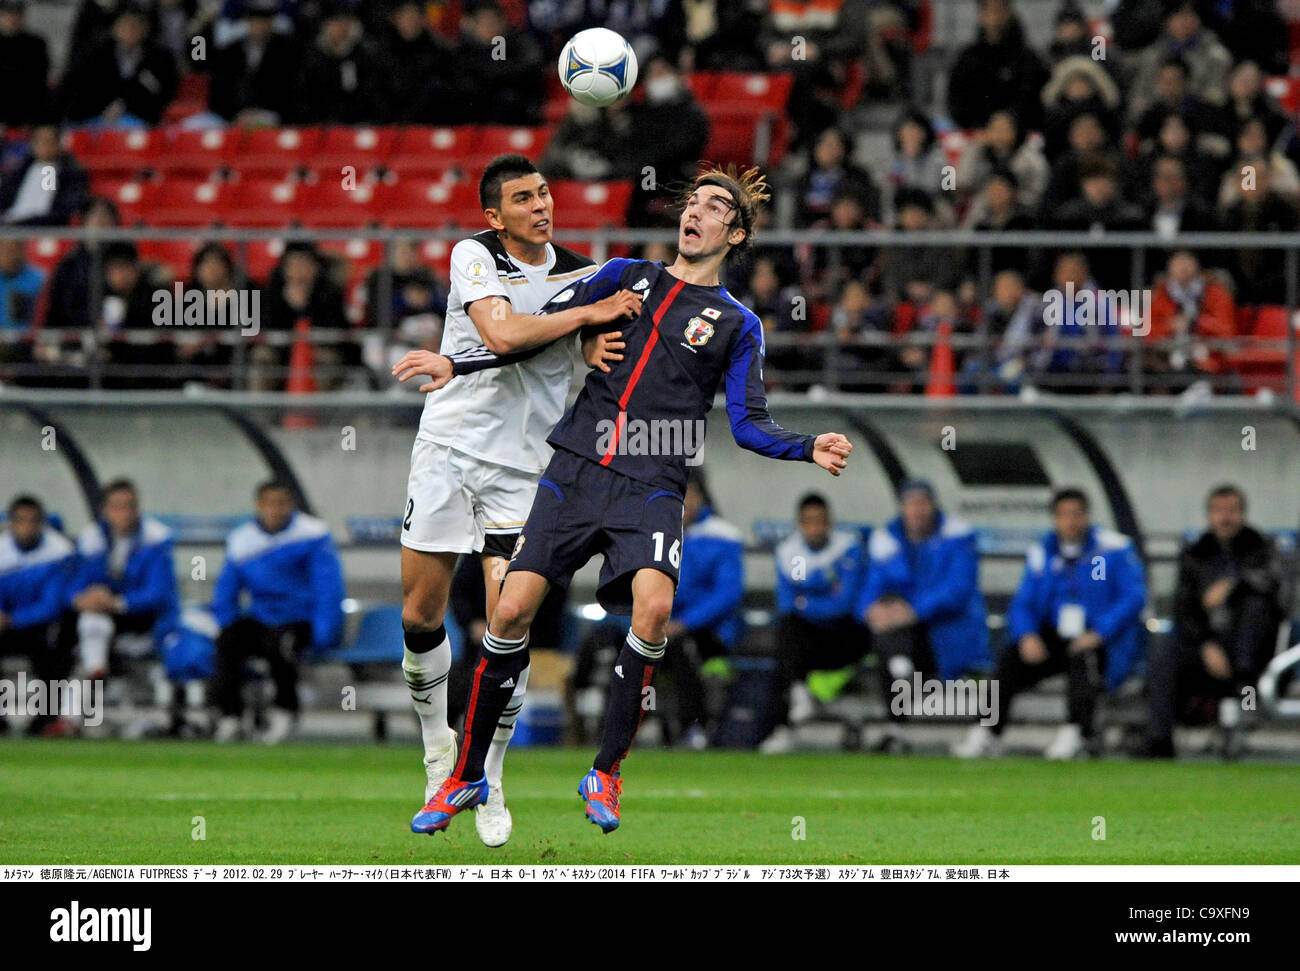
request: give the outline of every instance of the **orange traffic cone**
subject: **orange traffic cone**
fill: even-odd
[[[310,326],[308,319],[304,317],[299,319],[295,326],[295,339],[291,347],[286,392],[293,395],[311,394],[319,390],[314,374],[315,356],[313,347],[308,337]],[[291,411],[285,415],[282,424],[287,429],[311,427],[317,424],[316,418],[309,413]]]
[[[940,323],[938,327],[938,339],[932,348],[930,362],[929,377],[925,391],[927,397],[955,397],[956,389],[954,380],[955,364],[953,350],[951,345],[952,325],[948,323]]]

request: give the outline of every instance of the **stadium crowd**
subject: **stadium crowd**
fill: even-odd
[[[1012,0],[979,0],[975,37],[937,53],[929,0],[647,0],[616,4],[470,0],[457,4],[323,2],[319,0],[156,0],[82,0],[57,82],[50,84],[49,40],[27,30],[22,0],[0,1],[0,224],[34,227],[150,222],[148,211],[122,215],[121,183],[100,176],[70,149],[75,133],[238,126],[548,126],[540,161],[551,178],[624,182],[631,190],[613,222],[646,227],[670,225],[669,188],[705,156],[751,156],[754,137],[724,144],[725,106],[696,95],[708,72],[761,72],[789,91],[767,130],[776,197],[765,226],[817,230],[893,229],[902,234],[962,227],[978,230],[1150,231],[1168,242],[1141,255],[1142,278],[1134,280],[1130,253],[1121,249],[994,247],[986,255],[952,246],[764,245],[727,280],[731,291],[761,314],[772,340],[774,372],[820,369],[821,357],[798,339],[813,332],[833,335],[833,359],[847,389],[913,391],[925,386],[937,335],[980,335],[981,347],[958,343],[954,368],[959,389],[1015,393],[1027,384],[1092,390],[1116,387],[1131,366],[1132,343],[1106,341],[1133,332],[1134,319],[1113,291],[1152,291],[1141,366],[1152,389],[1173,392],[1210,380],[1217,390],[1253,390],[1259,352],[1241,358],[1227,340],[1286,335],[1283,252],[1180,247],[1179,234],[1211,230],[1292,232],[1300,226],[1300,149],[1293,108],[1279,105],[1268,84],[1291,71],[1292,34],[1273,0],[1221,4],[1194,0],[1121,0],[1084,9],[1073,0],[1060,3],[1046,47],[1032,47]],[[19,242],[0,243],[0,366],[25,365],[15,383],[83,385],[88,354],[109,366],[104,384],[174,388],[190,378],[228,383],[231,345],[203,337],[148,334],[149,295],[176,282],[213,296],[232,287],[260,288],[264,331],[290,331],[298,322],[343,335],[322,348],[323,362],[368,384],[383,370],[382,352],[365,352],[365,330],[410,346],[438,341],[446,273],[422,246],[396,247],[390,277],[344,251],[302,242],[264,259],[205,241],[198,225],[195,246],[153,255],[130,243],[77,245],[44,269]],[[598,22],[624,34],[638,51],[642,80],[628,102],[600,110],[555,97],[554,56],[573,31]],[[243,381],[251,388],[282,386],[288,342],[255,343]],[[1067,289],[1096,299],[1088,318],[1069,305],[1057,320],[1044,294]],[[308,183],[320,173],[286,155],[277,178]],[[230,158],[205,175],[218,189],[241,178]],[[409,173],[381,164],[362,177],[398,186]],[[224,222],[228,213],[198,206],[198,223]],[[1285,356],[1277,351],[1261,363],[1279,373]],[[145,185],[173,176],[147,170]]]
[[[1149,596],[1145,569],[1131,538],[1091,522],[1089,496],[1075,488],[1060,488],[1051,497],[1048,528],[1031,544],[1002,629],[991,628],[981,587],[975,531],[945,510],[930,483],[908,479],[898,489],[898,516],[868,532],[837,526],[826,498],[813,492],[798,499],[792,531],[773,550],[776,577],[771,644],[765,649],[748,639],[744,617],[744,534],[720,515],[702,472],[694,474],[687,488],[682,564],[663,666],[672,690],[665,738],[683,746],[754,745],[771,754],[795,748],[794,728],[814,717],[813,675],[842,687],[871,658],[888,718],[878,750],[904,753],[916,701],[900,701],[899,686],[922,680],[994,679],[993,720],[975,725],[952,752],[966,758],[997,753],[1017,695],[1051,675],[1066,674],[1068,716],[1044,754],[1058,760],[1099,752],[1097,703],[1133,676],[1145,676],[1148,733],[1137,754],[1172,758],[1175,722],[1236,727],[1291,615],[1293,580],[1273,538],[1248,525],[1246,495],[1235,485],[1216,486],[1206,499],[1204,531],[1183,546],[1171,603],[1172,635],[1147,639]],[[122,478],[105,486],[99,517],[73,543],[31,494],[12,498],[0,542],[0,657],[17,654],[40,680],[117,678],[131,659],[158,660],[176,687],[172,732],[185,730],[182,686],[205,681],[214,717],[199,719],[200,732],[226,742],[242,736],[249,660],[263,660],[274,691],[257,735],[265,742],[282,741],[297,726],[301,662],[326,658],[342,639],[344,580],[339,556],[326,523],[297,509],[294,489],[272,480],[256,488],[254,516],[231,531],[210,602],[182,612],[168,527],[143,513],[135,485]],[[742,736],[708,701],[700,670],[713,661],[767,654],[770,662]],[[466,638],[452,683],[464,682],[485,629],[482,574],[469,562],[457,573],[452,606]],[[596,687],[598,634],[580,648],[569,682],[570,695]],[[558,644],[564,595],[549,597],[533,634],[539,644]],[[28,722],[31,734],[76,732],[77,721],[48,712]]]

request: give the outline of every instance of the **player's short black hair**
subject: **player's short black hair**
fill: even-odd
[[[533,162],[522,154],[513,153],[495,156],[485,168],[480,179],[479,196],[481,207],[485,210],[491,208],[500,208],[502,201],[502,187],[505,182],[531,174],[540,174]]]
[[[829,504],[823,495],[819,493],[811,492],[803,495],[799,500],[797,504],[797,510],[800,515],[805,509],[810,507],[823,509],[829,513]]]
[[[7,508],[7,515],[11,521],[17,511],[24,508],[35,510],[39,516],[43,519],[45,514],[43,506],[39,500],[30,494],[19,494],[12,499]]]
[[[271,490],[283,491],[289,495],[296,503],[297,499],[297,494],[295,489],[288,483],[283,480],[273,478],[259,483],[255,490],[255,498],[260,499],[263,494]]]
[[[1247,501],[1244,493],[1241,488],[1234,484],[1228,483],[1223,483],[1211,490],[1207,496],[1206,503],[1207,507],[1212,499],[1228,496],[1236,496],[1240,502],[1243,512],[1247,509]]]
[[[1055,491],[1052,496],[1049,505],[1050,510],[1054,512],[1061,503],[1068,501],[1078,501],[1083,507],[1085,512],[1090,510],[1090,503],[1086,494],[1080,489],[1076,487],[1065,487]]]
[[[138,495],[138,490],[133,481],[125,477],[119,477],[109,482],[102,490],[102,497],[106,500],[111,495],[117,492],[126,491]]]

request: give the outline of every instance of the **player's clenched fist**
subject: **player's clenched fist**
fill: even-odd
[[[631,290],[623,289],[610,296],[591,304],[586,308],[589,316],[588,324],[600,324],[617,321],[626,318],[635,318],[640,315],[642,303],[641,295]]]
[[[410,350],[393,366],[392,373],[401,383],[416,375],[427,375],[432,380],[420,386],[419,391],[427,393],[439,389],[448,383],[454,375],[452,362],[445,356],[429,350]]]
[[[846,437],[837,433],[824,433],[816,438],[814,442],[813,460],[816,464],[830,472],[833,476],[838,476],[847,464],[846,460],[853,447]]]

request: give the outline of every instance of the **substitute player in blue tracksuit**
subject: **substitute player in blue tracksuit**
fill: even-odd
[[[740,638],[744,627],[740,612],[744,589],[744,542],[741,530],[718,515],[703,472],[697,468],[688,481],[684,502],[682,554],[680,574],[670,620],[665,631],[668,641],[662,665],[677,689],[677,740],[691,748],[703,748],[706,744],[704,732],[706,717],[704,688],[698,669],[704,661],[727,654]]]
[[[940,510],[932,486],[922,479],[906,480],[899,488],[899,516],[871,534],[868,546],[869,568],[855,613],[871,630],[873,648],[882,665],[881,681],[890,723],[879,748],[890,752],[907,747],[902,731],[903,715],[894,703],[896,682],[911,682],[914,672],[949,680],[964,674],[985,671],[991,666],[984,603],[978,584],[978,556],[973,530],[964,522]]]
[[[309,647],[325,649],[336,644],[342,631],[344,586],[341,564],[326,522],[297,510],[293,491],[285,484],[270,480],[256,490],[256,519],[234,529],[227,540],[225,563],[214,588],[212,611],[220,627],[213,693],[220,715],[215,738],[228,742],[239,735],[243,710],[242,687],[248,657],[266,658],[276,692],[262,741],[279,742],[291,732],[298,713],[298,656]]]
[[[1055,528],[1029,549],[1023,576],[1007,613],[1007,644],[999,659],[995,676],[999,685],[999,717],[991,729],[976,725],[953,753],[966,758],[993,753],[1008,721],[1011,703],[1017,693],[1051,675],[1064,672],[1068,679],[1068,719],[1043,754],[1050,759],[1069,759],[1081,754],[1093,736],[1095,704],[1101,692],[1124,681],[1141,651],[1141,617],[1147,594],[1143,568],[1130,537],[1090,524],[1088,497],[1076,488],[1059,489],[1050,502]]]
[[[70,540],[47,524],[42,504],[34,497],[23,495],[12,500],[8,508],[8,529],[0,535],[0,656],[23,655],[29,659],[31,677],[47,683],[67,678],[72,671],[73,658],[66,642],[61,644],[57,638],[59,618],[63,611],[76,560],[74,547]],[[28,734],[40,734],[57,721],[53,713],[36,715],[27,725]],[[8,726],[0,717],[0,732]]]
[[[60,635],[68,644],[76,643],[85,677],[100,677],[108,670],[110,650],[114,645],[126,653],[160,650],[166,638],[179,626],[179,598],[173,563],[173,543],[170,530],[160,521],[141,514],[138,491],[131,481],[119,478],[104,488],[99,519],[85,528],[78,539],[78,567],[69,589],[71,614],[64,618]]]
[[[664,652],[681,555],[682,507],[688,461],[699,453],[706,416],[719,389],[724,387],[732,433],[738,445],[772,458],[813,462],[838,476],[852,447],[842,434],[802,435],[783,430],[768,414],[762,375],[763,331],[758,317],[733,299],[717,280],[722,261],[751,241],[756,210],[769,196],[756,168],[740,175],[715,169],[703,173],[691,183],[680,221],[675,263],[615,259],[551,299],[542,314],[628,290],[644,297],[636,320],[605,326],[621,331],[627,354],[615,367],[591,371],[578,397],[547,439],[555,449],[514,552],[476,670],[466,715],[466,734],[456,769],[411,823],[415,833],[445,830],[452,816],[485,800],[484,757],[499,718],[527,661],[527,631],[550,585],[567,586],[575,572],[596,554],[604,556],[596,595],[607,611],[632,615],[631,628],[614,669],[601,748],[579,788],[589,819],[607,833],[619,826],[620,764],[639,726],[643,699]]]

